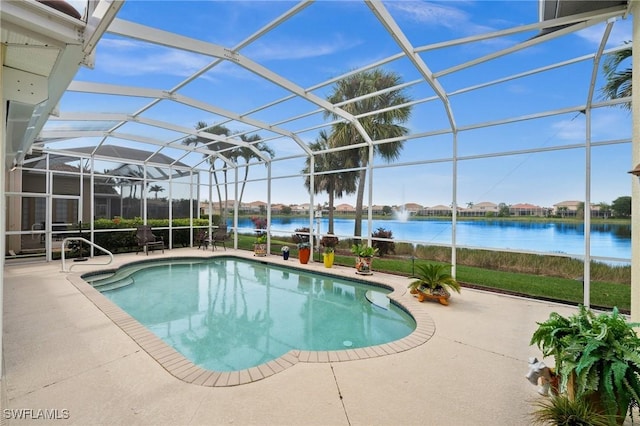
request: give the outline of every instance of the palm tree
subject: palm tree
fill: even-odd
[[[155,197],[157,200],[158,196],[158,192],[162,192],[166,189],[160,185],[153,185],[149,187],[149,192],[153,192],[155,193]]]
[[[313,193],[327,192],[329,199],[327,207],[329,212],[328,221],[328,234],[334,234],[334,202],[335,198],[340,198],[345,194],[351,194],[356,192],[356,183],[358,174],[355,172],[337,172],[335,173],[317,174],[314,179],[314,186]],[[315,156],[314,172],[320,172],[338,171],[345,169],[345,156],[335,152],[320,154]],[[324,151],[330,147],[329,137],[325,131],[321,131],[317,140],[308,146],[313,151]],[[302,172],[307,175],[310,173],[310,158],[307,158],[305,168]],[[305,186],[310,192],[311,180],[308,175],[305,180]]]
[[[241,158],[245,161],[245,171],[238,202],[241,203],[243,196],[249,172],[249,164],[251,160],[263,160],[255,151],[248,147],[241,146],[234,150],[232,155],[236,161]],[[258,151],[267,154],[270,158],[274,158],[275,153],[268,145],[263,142],[258,142],[262,139],[259,135],[255,135],[248,137],[243,134],[240,135],[240,139],[245,142],[252,143],[253,147]]]
[[[219,208],[223,219],[226,218],[226,208],[228,199],[227,170],[224,163],[222,165],[223,170],[224,190],[225,194],[223,207],[223,198],[221,192],[217,169],[216,168],[216,157],[209,157],[209,162],[212,170],[218,196]],[[193,136],[183,140],[183,145],[189,145],[208,144],[208,146],[211,150],[216,151],[227,150],[234,145],[230,143],[217,141],[213,141],[210,139],[197,136]],[[203,130],[208,133],[228,137],[231,133],[229,129],[224,126],[218,125],[210,126],[206,123],[200,120],[195,127],[196,130]]]
[[[624,61],[632,56],[632,46],[630,41],[625,42],[626,48],[607,55],[603,64],[603,71],[607,81],[605,85],[602,89],[602,94],[604,99],[616,99],[630,97],[632,93],[632,67],[630,66],[622,70],[617,70]],[[631,110],[631,102],[625,102],[622,106],[627,109]]]
[[[378,140],[401,137],[408,133],[408,129],[400,125],[410,119],[411,107],[406,105],[410,100],[403,90],[397,90],[383,91],[401,84],[400,76],[392,72],[387,72],[377,69],[370,71],[364,71],[350,76],[337,82],[332,93],[327,98],[330,103],[337,104],[365,95],[380,91],[381,93],[342,105],[341,108],[352,115],[357,116],[374,111],[383,111],[373,114],[357,119],[373,141]],[[345,167],[361,167],[357,179],[357,191],[354,236],[361,237],[364,190],[366,182],[366,170],[369,160],[369,149],[371,149],[385,161],[390,162],[398,158],[403,146],[403,141],[397,141],[340,152],[345,162]],[[333,146],[344,146],[364,143],[364,139],[352,123],[342,121],[333,125],[332,134],[330,140]],[[327,111],[325,117],[330,116],[336,119],[340,118],[334,113]]]
[[[599,211],[602,215],[604,219],[607,219],[611,210],[611,206],[608,203],[604,202],[600,202],[599,204],[598,202]]]

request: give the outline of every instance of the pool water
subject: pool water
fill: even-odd
[[[417,327],[414,319],[385,296],[390,290],[350,280],[231,257],[137,263],[120,269],[113,276],[99,279],[85,278],[105,296],[195,364],[203,368],[218,371],[235,371],[253,367],[277,358],[292,350],[328,351],[365,347],[391,342],[409,335]]]

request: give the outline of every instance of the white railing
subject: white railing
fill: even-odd
[[[65,251],[66,244],[70,241],[77,241],[86,243],[91,246],[107,254],[110,258],[107,263],[95,263],[91,262],[82,264],[87,265],[107,265],[113,262],[114,258],[113,254],[109,251],[98,245],[84,238],[80,237],[69,237],[64,239],[63,238],[61,252],[62,268],[62,272],[69,272],[72,268],[78,264],[71,264],[67,270],[66,263],[65,255],[66,249]],[[93,258],[93,256],[90,257]]]

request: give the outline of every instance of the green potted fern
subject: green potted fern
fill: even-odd
[[[555,312],[551,313],[548,320],[538,324],[538,329],[533,333],[530,343],[542,350],[544,356],[553,356],[555,360],[555,373],[560,376],[560,394],[564,394],[570,399],[585,399],[592,403],[596,409],[610,418],[612,424],[622,424],[631,403],[640,401],[640,339],[634,330],[640,323],[629,323],[616,307],[610,313],[597,314],[581,305],[577,313],[566,318]]]
[[[430,263],[418,265],[416,276],[411,278],[415,279],[409,285],[410,292],[418,297],[418,301],[431,300],[435,300],[444,305],[448,305],[448,300],[451,295],[450,291],[454,291],[460,293],[461,286],[449,272],[451,265],[443,264]]]

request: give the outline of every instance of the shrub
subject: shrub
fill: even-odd
[[[378,250],[379,256],[383,256],[390,253],[395,253],[395,243],[391,241],[385,241],[377,240],[378,238],[385,239],[393,239],[392,232],[381,227],[372,233],[373,242],[372,240],[372,246]]]
[[[252,217],[251,220],[253,222],[255,230],[256,244],[262,244],[266,243],[267,239],[267,234],[266,229],[268,224],[266,218],[258,217]]]
[[[325,246],[325,251],[333,251],[337,245],[339,241],[339,240],[336,236],[332,235],[324,235],[320,241],[320,243],[324,248]]]
[[[126,219],[118,217],[113,219],[96,219],[94,222],[94,243],[114,253],[118,253],[129,252],[137,250],[137,243],[135,237],[136,232],[135,228],[143,223],[141,218]],[[178,218],[171,221],[173,228],[173,246],[188,246],[190,242],[190,219],[186,218]],[[169,241],[169,229],[160,229],[169,227],[169,219],[149,219],[148,224],[154,228],[154,234],[163,237],[165,242]],[[199,227],[208,226],[210,222],[206,219],[197,219],[193,218],[193,227]],[[212,217],[214,223],[220,223],[220,218],[217,214]],[[102,255],[102,252],[97,251],[95,255]],[[83,232],[88,232],[88,230],[83,228]]]
[[[295,229],[295,233],[292,236],[293,241],[298,244],[308,244],[310,241],[310,229],[307,227],[302,227],[304,228],[299,228]]]

